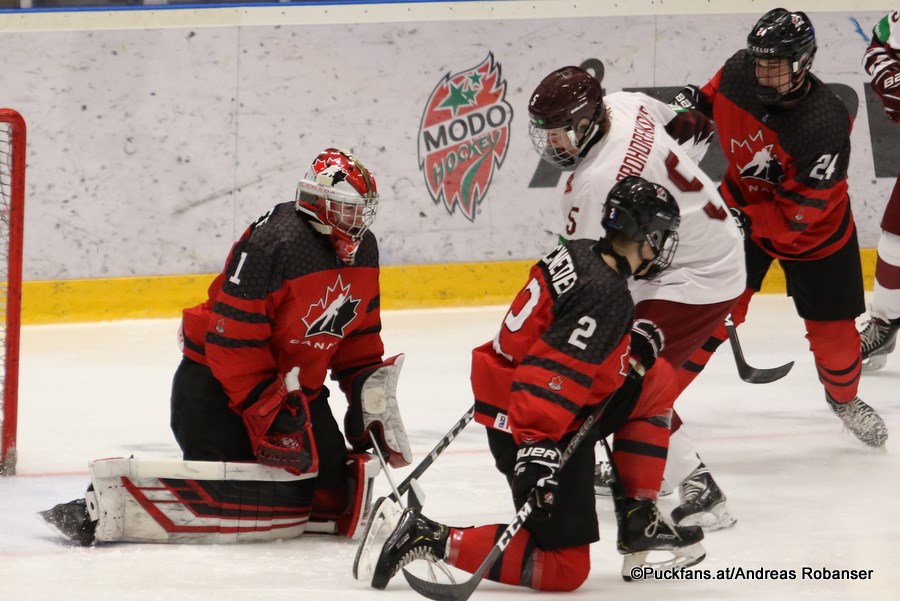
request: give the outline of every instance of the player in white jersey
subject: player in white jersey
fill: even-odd
[[[863,371],[873,371],[884,367],[888,356],[895,348],[897,335],[900,328],[900,174],[885,208],[881,223],[882,232],[877,245],[877,258],[874,293],[870,307],[870,318],[861,333],[862,343]],[[900,124],[900,10],[894,10],[881,19],[874,27],[871,41],[864,55],[863,62],[866,71],[871,77],[872,88],[881,98],[887,116],[892,122]]]
[[[693,109],[678,110],[640,93],[615,93],[604,96],[600,82],[585,70],[569,65],[550,74],[536,87],[529,104],[530,132],[534,146],[543,159],[561,169],[577,167],[567,181],[562,201],[564,238],[596,238],[602,235],[601,217],[608,192],[619,179],[634,174],[669,187],[679,205],[682,217],[678,249],[669,270],[652,278],[637,279],[630,284],[635,302],[635,318],[653,321],[665,337],[665,347],[661,354],[678,370],[677,396],[699,373],[691,359],[695,353],[710,354],[714,349],[703,348],[713,330],[723,322],[746,285],[746,278],[742,234],[714,184],[697,165],[713,133],[709,121]],[[681,525],[696,524],[715,529],[735,523],[725,506],[725,498],[714,482],[680,426],[680,419],[675,415],[669,447],[655,450],[664,457],[668,454],[664,480],[672,487],[702,474],[706,484],[701,491],[682,489],[682,503],[672,514]],[[645,469],[640,454],[617,442],[613,455],[618,470]],[[658,490],[647,491],[648,498],[656,499]]]

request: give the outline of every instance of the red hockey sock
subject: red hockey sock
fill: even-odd
[[[861,348],[860,339],[854,320],[828,321],[805,321],[810,348],[814,356],[819,378],[828,394],[838,402],[847,402],[856,397],[861,373]]]
[[[484,577],[490,580],[511,585],[523,586],[542,591],[571,591],[576,589],[586,580],[590,570],[589,545],[546,551],[537,548],[528,531],[522,529],[513,538],[500,557]],[[451,529],[447,563],[469,573],[475,572],[505,529],[506,525],[489,525],[473,528]]]

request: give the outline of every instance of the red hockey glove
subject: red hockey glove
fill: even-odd
[[[295,367],[285,375],[283,382],[276,380],[260,394],[259,399],[242,412],[242,418],[248,433],[252,449],[260,464],[282,468],[295,475],[318,472],[318,455],[310,424],[308,404],[300,389],[299,380],[299,367]]]
[[[396,399],[396,385],[405,355],[401,354],[386,360],[379,364],[365,368],[351,375],[342,387],[347,394],[349,405],[344,419],[346,436],[356,453],[372,448],[369,432],[374,433],[380,450],[386,454],[388,463],[393,467],[403,467],[409,465],[412,460],[411,451]]]
[[[631,357],[640,365],[634,365],[634,371],[641,375],[651,368],[659,354],[664,349],[664,335],[653,322],[645,319],[638,319],[633,323],[631,331],[630,352]]]
[[[512,494],[518,509],[532,497],[534,501],[534,509],[532,515],[537,519],[549,519],[554,504],[558,486],[557,474],[560,468],[561,454],[557,445],[548,439],[539,442],[525,443],[520,445],[517,452],[512,483]]]

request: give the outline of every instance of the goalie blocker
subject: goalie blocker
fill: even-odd
[[[251,463],[233,463],[126,459],[118,458],[90,462],[91,485],[84,499],[60,505],[40,514],[51,527],[75,543],[85,545],[95,542],[139,542],[204,544],[244,542],[293,538],[307,532],[333,534],[356,538],[363,532],[371,499],[372,481],[382,468],[369,453],[349,454],[346,465],[347,505],[341,514],[320,514],[311,509],[316,474],[293,475],[284,470]]]

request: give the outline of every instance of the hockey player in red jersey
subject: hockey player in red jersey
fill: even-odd
[[[881,223],[882,232],[878,241],[874,291],[869,313],[870,317],[861,333],[862,345],[863,371],[874,371],[885,366],[888,355],[895,349],[897,334],[900,329],[900,176],[899,174],[884,211]],[[882,100],[886,114],[892,122],[900,124],[900,10],[894,10],[880,20],[874,27],[871,41],[864,55],[863,62],[866,71],[871,77],[872,88]]]
[[[620,92],[604,95],[600,81],[580,68],[568,66],[548,74],[533,92],[529,105],[531,138],[541,158],[559,168],[576,167],[566,184],[562,200],[564,238],[595,238],[601,233],[600,218],[607,193],[618,180],[632,173],[664,184],[675,192],[681,212],[679,251],[670,269],[653,281],[635,279],[629,283],[636,305],[636,317],[652,320],[665,335],[666,347],[661,354],[676,370],[678,384],[672,394],[679,395],[697,375],[692,355],[706,353],[703,343],[724,320],[744,288],[746,277],[741,233],[712,182],[696,164],[704,155],[713,130],[706,115],[682,106],[675,108],[642,94]],[[691,495],[682,495],[683,504],[673,516],[712,529],[730,527],[735,521],[727,507],[725,496],[716,488],[716,494],[707,494],[701,507]],[[703,466],[676,414],[668,454],[665,482],[676,485]],[[598,494],[603,494],[603,465],[598,465]],[[619,471],[626,472],[630,465],[619,460]],[[616,454],[627,453],[627,449],[615,449]],[[660,376],[650,371],[648,380]]]
[[[563,469],[559,469],[560,452],[588,414],[620,386],[629,387],[629,393],[604,413],[598,423],[601,437],[616,429],[616,438],[633,451],[647,454],[649,473],[623,473],[626,518],[619,527],[618,547],[621,554],[645,556],[650,549],[668,549],[681,556],[685,566],[703,559],[701,528],[674,528],[660,518],[654,502],[664,463],[671,411],[664,389],[671,379],[641,380],[626,379],[630,355],[649,368],[665,341],[650,321],[633,322],[633,303],[626,283],[629,277],[661,272],[670,263],[677,239],[678,208],[665,189],[638,177],[626,177],[612,190],[603,219],[608,235],[598,240],[582,239],[563,243],[532,267],[529,279],[512,304],[494,340],[474,349],[471,375],[477,421],[486,426],[489,446],[497,468],[507,478],[517,510],[532,494],[537,506],[485,578],[544,591],[571,591],[582,585],[590,570],[589,544],[599,539],[593,491],[594,439],[579,445]],[[379,551],[371,585],[382,590],[401,567],[418,558],[443,561],[473,574],[490,551],[505,525],[456,528],[437,523],[408,508]],[[670,376],[673,370],[661,359],[653,369]]]
[[[262,485],[253,498],[263,507],[272,489],[279,506],[274,511],[288,511],[300,523],[330,520],[340,534],[353,535],[363,516],[367,493],[372,433],[392,466],[406,466],[412,458],[394,392],[403,356],[385,359],[381,334],[378,248],[370,227],[375,218],[379,198],[374,177],[351,153],[331,148],[321,151],[298,184],[295,201],[277,204],[253,223],[232,247],[223,272],[210,284],[207,301],[184,311],[181,332],[183,358],[173,378],[170,423],[185,460],[209,462],[252,462],[285,470],[297,479]],[[96,520],[82,502],[46,512],[46,520],[82,543],[91,543]],[[324,384],[328,371],[348,397],[344,429],[350,450],[329,406],[329,390]],[[270,526],[275,539],[279,525]]]
[[[810,71],[817,47],[814,27],[805,13],[777,8],[766,13],[750,30],[746,48],[735,53],[705,86],[699,89],[688,86],[680,95],[714,120],[728,165],[720,192],[746,231],[747,288],[733,311],[734,325],[744,322],[750,297],[759,289],[772,262],[778,260],[785,273],[788,291],[804,324],[828,405],[854,435],[869,446],[883,447],[889,433],[879,415],[857,396],[861,368],[860,337],[854,319],[865,310],[857,234],[848,193],[847,170],[850,151],[851,118],[843,103]],[[715,335],[721,341],[727,336],[724,326]]]

